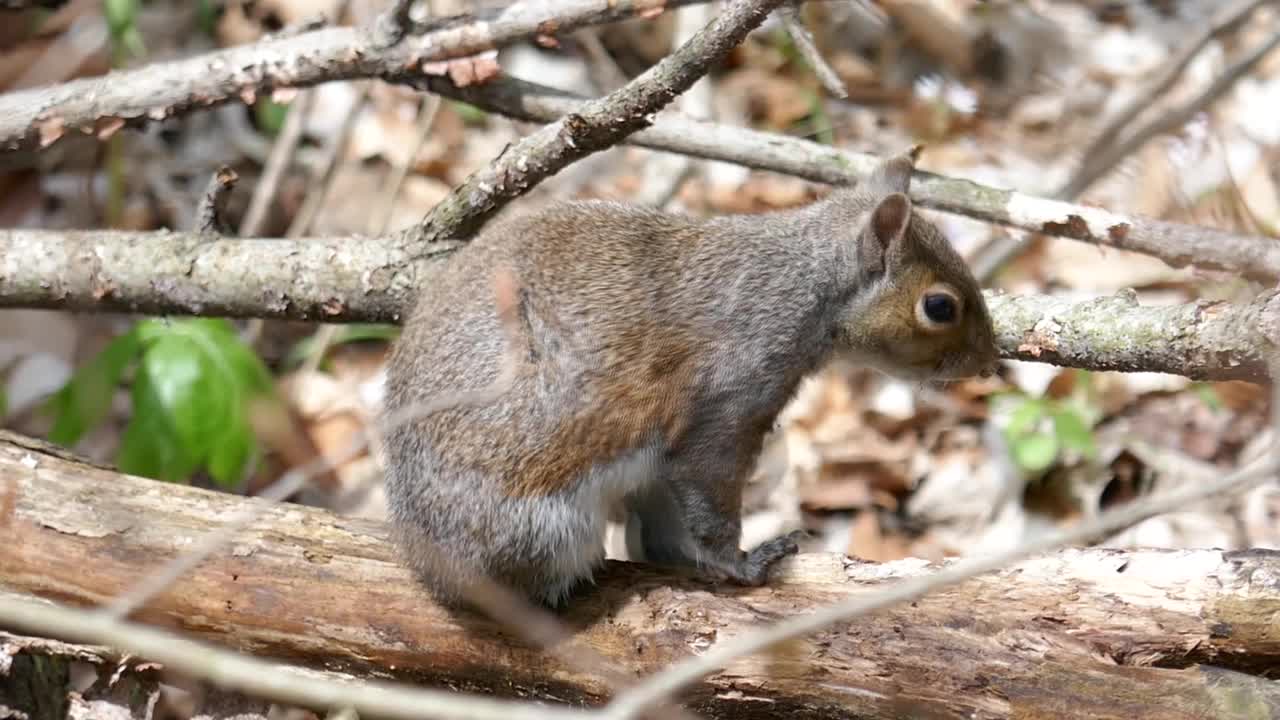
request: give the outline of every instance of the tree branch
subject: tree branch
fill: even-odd
[[[214,236],[226,234],[230,231],[226,216],[226,206],[233,188],[239,177],[235,171],[225,165],[218,168],[210,178],[197,209],[194,229],[198,232]]]
[[[835,71],[822,56],[813,36],[803,22],[798,3],[792,3],[783,9],[781,16],[783,24],[799,54],[810,67],[826,91],[835,97],[843,99],[848,97],[844,84]]]
[[[114,311],[166,315],[204,315],[311,320],[327,322],[398,322],[432,267],[457,245],[444,242],[412,253],[393,238],[228,239],[212,242],[199,233],[88,231],[0,230],[0,307],[32,307],[101,312]],[[1105,298],[1082,302],[1042,296],[990,296],[1002,357],[1101,370],[1143,370],[1175,373],[1199,379],[1264,379],[1267,375],[1266,357],[1280,342],[1280,305],[1270,293],[1253,303],[1238,305],[1205,301],[1173,306],[1139,306],[1130,298]]]
[[[1116,213],[1104,209],[1037,197],[916,170],[910,186],[910,197],[922,206],[1006,226],[1151,255],[1175,267],[1197,266],[1208,269],[1234,271],[1255,279],[1280,279],[1280,243],[1265,237],[1239,235],[1211,228]],[[835,148],[810,141],[698,120],[674,113],[662,113],[652,126],[630,135],[624,143],[784,173],[819,182],[845,184],[864,178],[879,161],[875,156]],[[581,107],[582,100],[566,93],[516,79],[497,78],[484,85],[460,88],[443,78],[420,79],[398,74],[385,79],[404,82],[502,114],[528,121],[550,121]]]
[[[425,30],[388,45],[385,28],[327,28],[226,49],[186,59],[162,63],[0,96],[0,152],[45,147],[74,130],[114,132],[121,122],[135,126],[235,100],[251,102],[257,94],[339,80],[377,77],[390,72],[446,72],[432,63],[471,56],[534,35],[552,35],[590,25],[612,22],[705,0],[560,0],[554,3],[526,0],[475,16],[455,16],[429,24]]]
[[[1046,295],[986,295],[1003,357],[1102,371],[1159,372],[1183,375],[1196,379],[1246,379],[1262,381],[1268,377],[1268,360],[1280,344],[1280,294],[1271,290],[1249,304],[1203,301],[1185,304],[1140,306],[1133,292],[1081,301]]]
[[[506,203],[580,158],[612,146],[631,133],[652,123],[653,115],[694,84],[712,64],[722,59],[785,0],[736,0],[725,5],[712,21],[681,46],[635,79],[606,96],[584,102],[579,108],[520,140],[483,169],[475,173],[434,207],[423,223],[404,234],[414,244],[468,239]]]

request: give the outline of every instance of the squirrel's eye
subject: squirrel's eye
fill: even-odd
[[[920,295],[915,308],[915,319],[921,329],[927,332],[939,332],[953,327],[960,319],[963,307],[958,293],[947,283],[938,283],[929,287]]]
[[[933,323],[942,324],[953,322],[957,314],[956,303],[952,297],[945,294],[938,293],[925,295],[923,301],[923,308],[925,316]]]

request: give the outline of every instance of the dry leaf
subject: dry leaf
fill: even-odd
[[[102,117],[95,120],[95,134],[99,140],[107,140],[124,126],[125,122],[123,118],[115,117]]]
[[[39,144],[41,148],[47,147],[62,137],[65,132],[65,120],[61,117],[55,117],[38,121]]]
[[[448,75],[453,83],[459,87],[484,83],[500,74],[501,68],[497,61],[497,50],[491,50],[472,56],[442,61],[430,61],[421,63],[421,68],[424,73],[432,75]]]

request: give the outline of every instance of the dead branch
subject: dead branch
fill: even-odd
[[[228,233],[229,227],[226,216],[226,207],[231,191],[239,178],[238,173],[226,166],[221,166],[210,178],[197,209],[194,226],[197,232],[215,236]]]
[[[826,62],[817,46],[815,39],[803,22],[798,3],[793,3],[783,9],[781,15],[784,26],[799,54],[810,67],[826,91],[835,97],[843,99],[848,96],[843,82],[833,68]]]
[[[1280,598],[1280,557],[1271,552],[1075,550],[1045,555],[791,643],[764,656],[740,659],[696,685],[684,696],[694,710],[720,717],[1028,717],[1116,718],[1116,698],[1127,698],[1123,717],[1177,720],[1231,716],[1232,701],[1255,705],[1265,717],[1280,710],[1280,691],[1258,675],[1280,661],[1268,611]],[[143,622],[173,625],[205,642],[357,677],[376,677],[549,701],[597,704],[608,696],[604,680],[537,653],[482,619],[444,613],[395,561],[381,525],[299,506],[271,507],[237,543],[193,570],[143,611]],[[0,529],[0,587],[76,605],[96,605],[116,596],[150,569],[182,553],[188,540],[258,501],[124,476],[76,461],[42,443],[7,434],[0,438],[0,475],[16,478],[18,497],[15,520]],[[939,568],[916,560],[877,565],[826,554],[795,557],[765,589],[719,587],[632,564],[614,563],[564,617],[589,647],[629,672],[644,676],[778,618],[803,616],[893,580],[930,576]],[[0,602],[0,626],[42,636],[113,645],[189,674],[212,670],[235,687],[221,654],[159,641],[166,633],[101,632],[103,615],[59,614],[60,626],[45,626],[11,593]],[[357,705],[371,697],[325,677],[312,679],[261,662],[253,666],[259,689],[283,691],[293,680],[329,688],[320,698]],[[279,700],[303,705],[317,698],[294,690]],[[388,703],[401,691],[383,686],[378,697]]]
[[[12,151],[46,147],[75,130],[106,137],[124,125],[135,126],[235,100],[251,102],[256,95],[332,81],[378,77],[389,72],[441,73],[450,72],[444,62],[472,56],[535,35],[553,35],[590,25],[613,22],[702,0],[563,0],[553,3],[526,0],[476,15],[445,18],[388,45],[385,29],[331,27],[263,41],[188,58],[0,96],[0,151]]]
[[[737,0],[725,4],[715,18],[676,50],[635,79],[606,96],[583,103],[581,107],[524,138],[467,179],[434,207],[421,224],[408,230],[404,237],[416,244],[468,239],[507,203],[578,159],[611,147],[630,134],[653,123],[653,115],[694,84],[715,63],[722,59],[785,0]]]
[[[329,322],[396,322],[421,286],[427,270],[456,246],[444,243],[413,253],[390,238],[229,239],[212,242],[200,233],[87,231],[0,230],[0,307],[34,307],[98,312],[115,311],[165,315],[199,315],[310,320]],[[1170,372],[1198,379],[1262,379],[1267,377],[1266,358],[1280,340],[1280,304],[1271,293],[1247,305],[1205,301],[1171,306],[1141,306],[1126,296],[1079,302],[1043,296],[990,296],[1001,351],[1004,358],[1056,363],[1090,369]]]
[[[1112,212],[1100,208],[1037,197],[917,170],[910,185],[910,196],[922,206],[1045,235],[1061,237],[1151,255],[1174,267],[1193,266],[1237,272],[1256,279],[1280,279],[1280,245],[1270,238],[1235,234],[1216,229]],[[624,141],[629,144],[784,173],[819,182],[844,184],[864,178],[879,161],[874,156],[830,147],[810,141],[688,118],[674,113],[663,113],[651,127],[638,131]],[[582,99],[557,90],[510,78],[498,78],[484,85],[460,88],[441,78],[411,81],[400,74],[387,79],[407,82],[500,114],[531,121],[549,121],[580,108]]]

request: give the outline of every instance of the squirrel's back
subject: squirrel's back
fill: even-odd
[[[571,589],[567,579],[584,578],[600,560],[605,508],[630,489],[649,480],[660,436],[674,436],[687,420],[681,389],[694,381],[694,343],[665,290],[683,267],[682,256],[696,245],[695,220],[615,203],[589,201],[560,203],[534,213],[499,219],[451,257],[423,290],[389,359],[385,408],[390,412],[446,395],[485,388],[496,380],[505,357],[514,352],[519,367],[513,385],[492,401],[438,412],[388,431],[385,441],[388,497],[401,546],[443,600],[455,599],[445,583],[450,576],[465,578],[481,573],[521,589],[534,600],[555,603]],[[516,289],[516,348],[500,326],[493,289],[495,272],[509,272]]]

